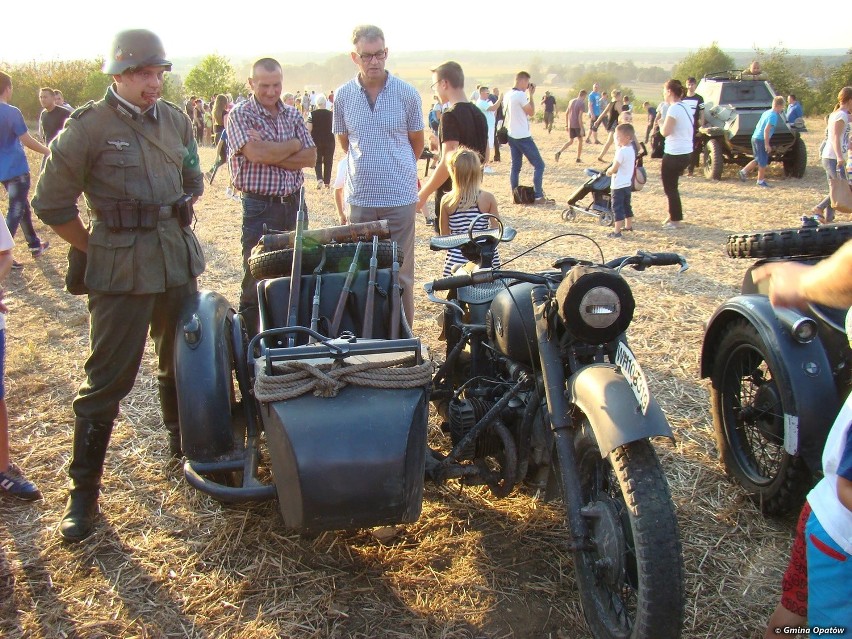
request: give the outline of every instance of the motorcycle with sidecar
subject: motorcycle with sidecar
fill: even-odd
[[[672,437],[672,432],[625,337],[636,305],[621,270],[687,264],[679,254],[643,252],[598,264],[565,257],[545,271],[535,273],[489,268],[496,245],[512,241],[516,232],[506,227],[474,232],[475,220],[468,234],[431,238],[432,250],[459,248],[472,260],[465,271],[426,284],[428,299],[441,306],[447,356],[434,372],[430,357],[399,311],[398,269],[402,258],[382,228],[350,228],[340,233],[316,231],[263,236],[264,249],[253,257],[253,272],[259,277],[260,333],[247,340],[240,316],[217,293],[203,292],[184,310],[177,338],[178,395],[186,480],[224,503],[277,498],[285,527],[300,532],[361,528],[417,521],[421,508],[425,480],[487,486],[496,498],[521,487],[563,505],[565,548],[572,553],[584,613],[594,638],[680,638],[684,611],[684,578],[678,526],[668,486],[650,437]],[[433,449],[426,444],[430,401],[440,418],[444,444]],[[310,235],[356,240],[300,246]],[[259,462],[268,456],[271,478]]]
[[[752,277],[753,270],[766,262],[781,260],[812,264],[830,255],[852,236],[852,224],[818,225],[814,218],[805,217],[800,228],[731,235],[726,248],[730,257],[758,259],[745,273],[740,294],[720,305],[707,323],[701,354],[700,374],[711,381],[711,406],[717,446],[727,474],[742,487],[763,513],[776,515],[798,511],[820,472],[824,441],[841,406],[852,387],[852,355],[844,328],[846,310],[811,303],[804,309],[775,308],[769,303],[767,282],[755,283]]]

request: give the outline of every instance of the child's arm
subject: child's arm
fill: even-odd
[[[439,231],[441,235],[450,235],[449,220],[450,215],[456,211],[450,211],[450,206],[446,201],[442,199],[440,210]]]
[[[621,165],[621,161],[618,159],[614,159],[614,161],[611,167],[606,171],[606,175],[611,176],[613,176],[618,170]]]
[[[346,224],[346,217],[344,213],[343,192],[343,188],[335,188],[334,191],[335,206],[341,226]]]
[[[497,228],[499,216],[497,200],[493,194],[485,191],[481,191],[477,202],[479,210],[483,213],[487,213],[496,217],[489,219],[489,228]]]
[[[0,282],[5,282],[5,280],[11,270],[13,261],[12,256],[11,249],[8,250],[0,251]],[[4,288],[0,285],[0,313],[7,313],[8,310],[3,299],[5,292]]]

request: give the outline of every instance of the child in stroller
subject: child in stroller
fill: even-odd
[[[567,202],[567,207],[561,212],[562,219],[567,222],[574,221],[578,214],[590,215],[598,218],[599,224],[603,226],[612,226],[614,222],[614,215],[611,204],[611,177],[607,176],[605,172],[613,165],[609,164],[605,169],[586,168],[585,173],[589,178],[576,189]],[[645,172],[643,165],[643,159],[647,154],[645,143],[639,143],[640,150],[637,154],[637,173],[642,175],[634,175],[633,190],[640,190],[644,184]],[[584,206],[579,202],[592,193],[592,201]]]

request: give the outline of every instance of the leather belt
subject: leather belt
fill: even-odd
[[[249,199],[262,201],[270,203],[278,203],[282,204],[293,203],[297,202],[296,194],[294,193],[282,196],[274,195],[266,195],[247,192],[242,192],[242,197]]]

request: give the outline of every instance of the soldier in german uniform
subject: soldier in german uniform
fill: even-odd
[[[118,33],[102,70],[115,80],[103,99],[80,108],[71,115],[39,182],[33,204],[39,218],[70,244],[69,276],[74,268],[73,256],[85,261],[77,287],[88,293],[91,352],[85,364],[86,379],[74,400],[75,427],[70,467],[71,491],[58,531],[65,540],[77,542],[87,537],[93,528],[106,450],[120,402],[131,389],[140,366],[149,329],[159,360],[158,375],[160,404],[173,456],[180,456],[180,438],[174,377],[173,345],[178,315],[183,302],[197,291],[197,277],[205,268],[201,247],[190,226],[193,204],[204,189],[191,122],[180,108],[161,99],[164,72],[172,69],[159,38],[150,31],[138,29]],[[79,215],[76,201],[82,192],[92,220],[88,229]]]

